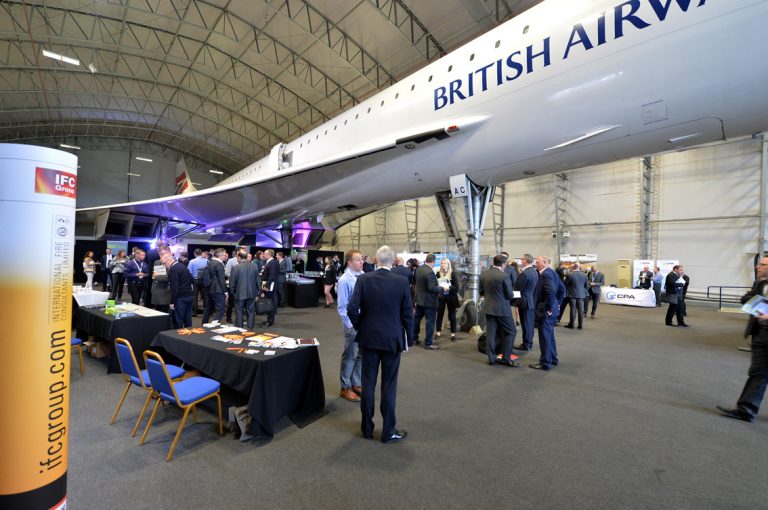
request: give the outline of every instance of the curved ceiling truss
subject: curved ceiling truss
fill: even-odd
[[[231,174],[268,153],[275,144],[296,138],[352,105],[396,82],[398,77],[443,55],[450,48],[488,29],[540,0],[495,0],[495,10],[486,3],[481,13],[471,0],[362,0],[342,4],[325,0],[101,0],[95,3],[69,0],[0,0],[0,140],[27,143],[91,137],[144,141],[179,151]],[[43,49],[80,61],[78,66],[42,56]]]

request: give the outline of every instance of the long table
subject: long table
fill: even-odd
[[[275,349],[276,353],[271,356],[264,355],[265,348],[258,348],[260,354],[241,354],[226,349],[235,346],[231,344],[210,340],[216,334],[209,332],[182,336],[175,330],[159,332],[152,343],[152,347],[160,347],[189,366],[240,394],[247,401],[248,411],[252,419],[248,434],[265,439],[271,439],[274,435],[274,425],[287,415],[297,426],[302,427],[322,416],[325,406],[325,393],[322,373],[317,346],[303,346],[296,349]],[[240,346],[247,346],[246,340]]]
[[[108,373],[120,372],[119,363],[117,359],[114,343],[115,338],[124,338],[130,342],[140,366],[144,369],[142,352],[148,348],[158,332],[169,329],[172,325],[169,314],[163,314],[149,317],[135,316],[116,319],[114,315],[107,315],[102,308],[92,308],[80,307],[77,311],[77,331],[81,339],[85,340],[84,336],[91,336],[108,341],[110,348],[110,352],[108,368]]]

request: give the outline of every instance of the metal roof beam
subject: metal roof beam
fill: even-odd
[[[448,54],[445,49],[437,40],[423,23],[410,9],[402,0],[369,0],[385,17],[392,24],[420,51],[425,58],[429,61],[436,57],[438,58]]]

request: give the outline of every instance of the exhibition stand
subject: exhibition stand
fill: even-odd
[[[264,439],[273,438],[276,423],[287,415],[297,426],[302,427],[322,416],[325,406],[325,393],[322,372],[317,347],[313,345],[289,349],[279,349],[261,348],[250,353],[229,343],[212,340],[216,333],[207,331],[201,333],[181,334],[176,330],[159,332],[152,343],[152,347],[159,347],[185,364],[220,383],[223,390],[231,389],[240,400],[239,405],[247,404],[248,412],[252,419],[248,434]]]
[[[649,289],[617,288],[615,287],[607,287],[603,286],[601,289],[601,303],[642,307],[656,307],[656,300],[654,291]]]

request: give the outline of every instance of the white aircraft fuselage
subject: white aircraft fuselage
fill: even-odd
[[[292,141],[276,146],[269,155],[209,189],[185,195],[96,208],[195,220],[208,227],[227,226],[244,229],[421,197],[449,189],[449,176],[463,174],[483,186],[625,158],[661,152],[761,132],[768,127],[768,69],[764,55],[768,42],[768,0],[547,0]]]

